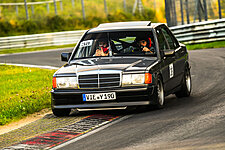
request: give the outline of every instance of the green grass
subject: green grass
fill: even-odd
[[[206,43],[200,44],[195,44],[187,45],[189,44],[186,45],[188,50],[204,49],[211,48],[221,48],[225,47],[225,41],[217,41],[215,42]]]
[[[45,108],[50,108],[50,95],[52,76],[55,70],[51,70],[32,68],[3,65],[0,65],[0,125],[6,124],[12,121],[20,119],[28,114],[34,113],[39,111]]]
[[[53,49],[68,48],[72,48],[77,44],[70,44],[66,45],[52,46],[39,47],[31,48],[26,48],[10,49],[6,49],[0,50],[0,54],[8,54],[15,53],[28,52],[35,51],[48,50]]]

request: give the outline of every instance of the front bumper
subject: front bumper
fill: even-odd
[[[51,101],[52,109],[78,108],[95,108],[116,107],[135,106],[142,105],[146,105],[150,104],[151,100],[149,100],[149,96],[152,94],[155,89],[156,88],[152,85],[153,86],[149,86],[143,87],[145,86],[139,87],[124,87],[109,89],[92,89],[88,90],[83,89],[65,90],[52,90],[51,93],[52,103]],[[105,92],[116,92],[116,99],[112,101],[112,100],[105,102],[107,101],[99,101],[89,102],[83,101],[82,96],[82,94],[100,93],[104,93]]]

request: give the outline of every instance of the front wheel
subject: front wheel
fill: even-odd
[[[164,107],[165,96],[164,95],[164,89],[162,81],[162,80],[159,76],[157,83],[156,90],[154,90],[154,92],[152,96],[149,98],[151,98],[153,102],[153,106],[158,109],[160,109]]]
[[[189,97],[192,89],[191,78],[190,70],[191,69],[187,68],[185,70],[183,79],[181,85],[181,89],[177,92],[175,93],[176,97],[180,98],[183,97]]]
[[[53,114],[58,117],[66,116],[70,116],[69,115],[71,111],[71,109],[52,109]]]

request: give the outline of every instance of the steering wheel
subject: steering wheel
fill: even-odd
[[[118,40],[116,41],[121,42],[122,45],[124,49],[130,47],[131,45],[132,44],[118,39]]]

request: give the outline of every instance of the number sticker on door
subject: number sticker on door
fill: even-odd
[[[169,66],[169,74],[170,78],[173,78],[174,76],[174,67],[172,62]]]

